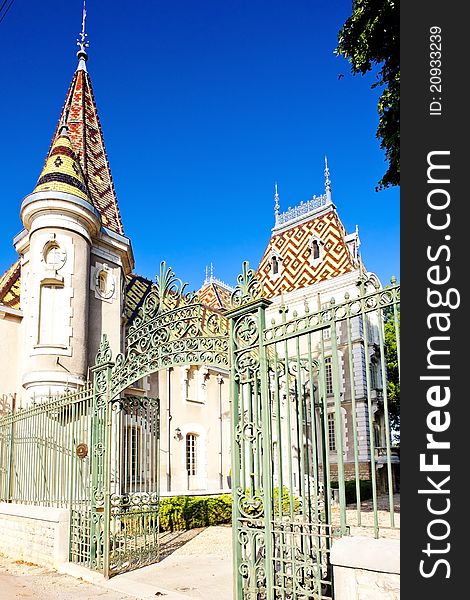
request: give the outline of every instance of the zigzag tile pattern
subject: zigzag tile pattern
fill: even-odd
[[[67,94],[51,146],[52,147],[64,118],[68,126],[68,132],[74,152],[78,155],[80,163],[93,204],[100,214],[102,218],[103,225],[113,231],[120,234],[124,233],[116,195],[104,143],[102,132],[90,79],[88,73],[83,70],[77,70],[75,74]]]
[[[258,275],[264,286],[265,296],[269,298],[317,283],[346,273],[355,269],[351,256],[345,242],[345,230],[335,210],[333,209],[327,213],[284,231],[273,234],[258,268]],[[313,235],[323,242],[322,253],[322,260],[315,266],[311,265],[310,244]],[[271,255],[273,251],[282,258],[282,266],[278,277],[274,279],[271,273]]]
[[[212,281],[211,283],[205,284],[197,293],[198,298],[201,303],[207,306],[218,309],[225,309],[229,308],[230,304],[231,291]]]
[[[20,281],[21,269],[20,260],[18,259],[0,278],[0,305],[8,306],[9,308],[20,309],[20,299],[21,279]]]

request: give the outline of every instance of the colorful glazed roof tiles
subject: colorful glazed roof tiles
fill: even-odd
[[[221,309],[228,309],[230,306],[230,299],[233,289],[217,281],[210,280],[205,282],[201,288],[197,293],[198,299],[200,303],[212,308]]]
[[[131,324],[134,319],[137,315],[140,307],[141,307],[146,296],[150,290],[152,285],[151,281],[141,276],[134,274],[132,274],[126,277],[126,287],[125,298],[124,315],[126,316],[128,324]]]
[[[20,276],[21,271],[20,260],[18,259],[0,278],[0,305],[7,306],[10,308],[20,309],[20,289],[21,285]]]
[[[71,142],[66,132],[66,128],[62,126],[62,131],[55,140],[53,144],[45,165],[40,177],[36,185],[34,192],[48,191],[58,191],[73,194],[84,200],[89,201],[89,195],[80,164],[73,150]]]
[[[268,298],[312,285],[317,283],[352,271],[358,268],[347,246],[345,239],[346,231],[333,205],[329,210],[313,217],[309,220],[293,226],[278,233],[274,231],[258,268],[258,274],[263,284],[266,297]],[[274,273],[274,262],[277,262],[278,273]],[[317,252],[319,257],[314,258]]]
[[[68,128],[68,134],[73,150],[79,161],[89,196],[91,202],[101,215],[103,225],[116,233],[123,234],[123,228],[115,191],[104,143],[102,132],[90,79],[86,70],[78,69],[75,73],[66,98],[46,162],[46,167],[56,142],[60,135],[61,128],[65,122]]]

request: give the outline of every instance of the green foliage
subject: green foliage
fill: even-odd
[[[289,515],[291,508],[291,497],[289,493],[289,489],[283,485],[281,499],[281,509],[283,515]],[[279,504],[279,489],[278,487],[274,489],[273,497],[274,511],[274,515],[278,515],[280,511]],[[300,508],[300,502],[298,498],[293,495],[292,498],[292,504],[294,513],[298,512]]]
[[[179,531],[208,526],[230,523],[232,514],[232,499],[230,494],[223,494],[219,496],[179,496],[162,498],[160,504],[160,531]]]
[[[356,503],[356,480],[350,480],[345,482],[345,492],[346,504]],[[372,480],[359,480],[360,494],[361,502],[365,500],[372,498]],[[330,485],[332,489],[339,489],[339,481],[332,481]]]
[[[392,310],[384,311],[385,324],[384,322],[384,340],[387,374],[387,395],[389,411],[390,424],[396,438],[399,438],[400,418],[400,383],[398,367],[398,360],[396,332],[394,318]],[[400,313],[398,309],[398,329],[400,324]]]
[[[383,90],[378,103],[379,122],[376,135],[389,163],[387,171],[379,182],[377,190],[400,184],[400,165],[399,158],[400,142],[399,119],[400,83],[399,41],[399,3],[394,0],[353,0],[351,16],[347,19],[338,35],[338,45],[334,52],[345,57],[350,63],[353,74],[365,74],[378,66],[377,81],[372,87],[383,86]]]

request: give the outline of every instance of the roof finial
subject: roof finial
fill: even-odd
[[[329,202],[331,202],[331,186],[330,173],[328,165],[327,157],[325,155],[325,168],[324,172],[325,180],[325,190],[328,203]]]
[[[280,206],[279,202],[278,185],[276,181],[275,183],[275,187],[274,202],[275,200],[274,208],[275,220],[275,224],[278,224],[278,218],[280,215]]]
[[[83,2],[82,28],[82,29],[77,40],[77,44],[79,47],[79,51],[77,52],[77,56],[79,59],[79,64],[77,70],[86,70],[86,63],[88,56],[86,50],[89,46],[89,42],[87,40],[87,34],[85,31],[86,9],[86,5],[85,0]]]

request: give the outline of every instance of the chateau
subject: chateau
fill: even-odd
[[[43,169],[33,190],[21,202],[20,215],[24,228],[13,240],[19,258],[0,278],[0,393],[5,411],[25,407],[66,390],[79,390],[88,380],[104,333],[114,356],[126,350],[127,332],[137,317],[152,283],[140,275],[134,260],[131,241],[125,234],[87,65],[87,55],[84,44],[78,53],[78,64],[66,97]],[[256,272],[264,288],[264,297],[272,301],[267,310],[267,321],[287,313],[291,316],[306,310],[328,310],[332,298],[338,303],[357,294],[357,282],[366,270],[360,259],[358,229],[348,234],[333,202],[329,169],[325,160],[325,191],[281,213],[277,184],[274,196],[274,222],[271,237]],[[188,364],[164,369],[135,381],[125,394],[160,399],[160,486],[162,494],[213,493],[231,488],[231,425],[228,369]],[[321,347],[325,358],[325,389],[328,404],[327,427],[328,450],[334,465],[339,433],[335,429],[332,368],[336,365],[341,374],[342,445],[347,477],[354,477],[353,428],[357,428],[359,471],[364,478],[370,477],[369,427],[372,422],[376,448],[386,444],[380,397],[383,386],[380,361],[374,351],[379,343],[376,322],[370,317],[364,322],[354,321],[349,334],[345,323],[337,326],[338,347],[334,356],[328,335],[315,341],[314,354]],[[233,288],[215,278],[210,271],[197,295],[201,303],[222,314],[229,307]],[[140,434],[134,433],[126,442],[131,469],[137,468]],[[366,387],[366,361],[372,375],[370,398],[373,414],[369,414]],[[280,401],[286,414],[295,409],[287,407],[288,385],[284,383],[284,394]],[[369,346],[364,349],[364,328],[368,329]],[[300,448],[284,448],[285,453],[299,453]],[[378,281],[374,274],[368,274],[369,281]],[[294,466],[293,478],[300,477]]]

